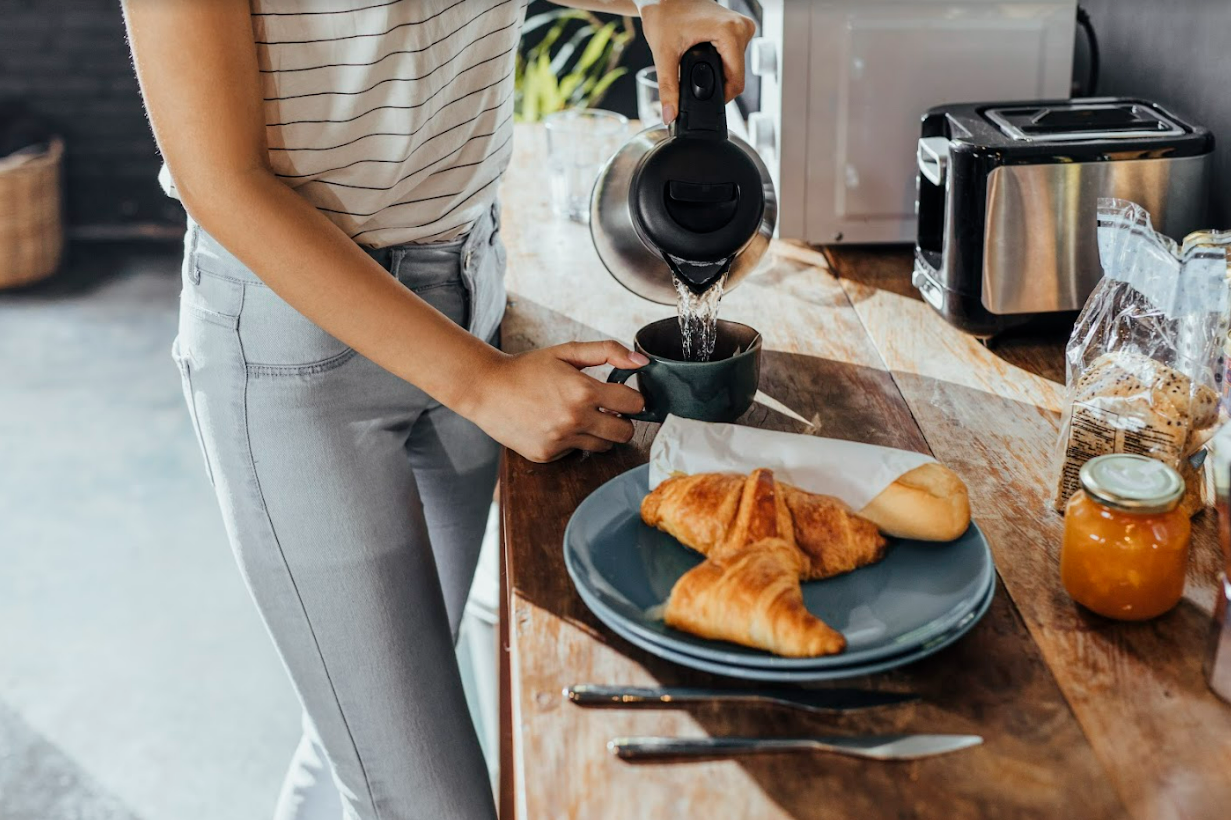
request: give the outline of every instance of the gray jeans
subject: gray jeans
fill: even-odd
[[[303,703],[305,733],[283,789],[278,818],[316,818],[332,802],[332,816],[376,820],[495,818],[488,775],[466,705],[453,651],[491,500],[500,448],[479,428],[350,349],[299,314],[199,227],[191,224],[186,239],[179,331],[174,349],[190,411],[238,564]],[[495,207],[464,239],[439,245],[398,247],[370,253],[402,283],[479,338],[495,339],[505,303],[503,283],[504,254]]]

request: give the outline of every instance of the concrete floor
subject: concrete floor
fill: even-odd
[[[6,820],[210,820],[269,817],[299,730],[298,702],[236,570],[185,410],[177,372],[168,354],[176,326],[180,250],[172,245],[125,246],[75,246],[67,270],[55,280],[21,292],[0,292],[0,816]]]
[[[173,245],[76,245],[62,275],[23,291],[0,291],[0,818],[6,820],[248,820],[269,817],[300,730],[298,701],[235,567],[185,408],[170,348],[177,321],[180,249]],[[495,707],[493,630],[468,614],[461,651],[473,715],[492,716]],[[490,527],[471,604],[490,611],[496,601],[495,527]]]

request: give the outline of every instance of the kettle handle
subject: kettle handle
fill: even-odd
[[[680,61],[679,104],[679,114],[672,125],[674,137],[686,136],[707,139],[727,139],[723,63],[714,45],[708,42],[695,44],[685,52]]]

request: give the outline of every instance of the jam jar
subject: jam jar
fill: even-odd
[[[1102,616],[1124,620],[1151,619],[1171,609],[1182,598],[1189,548],[1190,520],[1178,507],[1186,486],[1177,471],[1156,459],[1130,454],[1110,454],[1091,459],[1080,470],[1081,487],[1067,503],[1060,566],[1062,583],[1073,600]]]

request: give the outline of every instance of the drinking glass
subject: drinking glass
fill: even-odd
[[[652,65],[638,71],[635,75],[638,117],[644,127],[660,124],[662,120],[662,110],[658,87],[656,70]]]
[[[546,115],[544,121],[547,137],[547,153],[553,208],[557,214],[582,223],[588,223],[591,193],[603,165],[622,145],[628,129],[628,118],[616,113],[597,109],[570,109]]]

